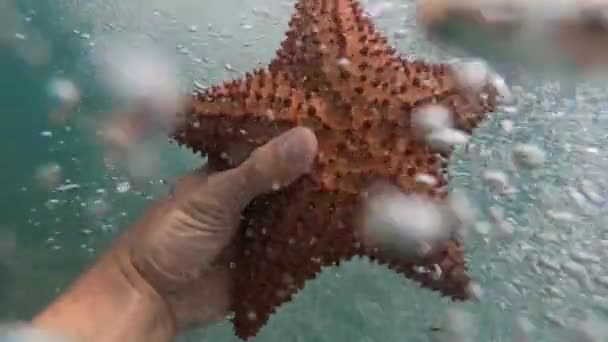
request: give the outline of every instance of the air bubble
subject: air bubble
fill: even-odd
[[[466,292],[473,298],[478,301],[481,301],[483,297],[483,291],[482,287],[478,283],[472,282],[467,286]]]
[[[71,183],[67,183],[59,186],[54,190],[61,192],[65,192],[75,190],[80,188],[81,187],[79,184]]]
[[[350,66],[351,65],[351,61],[347,58],[342,57],[337,60],[338,65],[342,67]]]
[[[125,193],[129,191],[131,187],[129,182],[125,181],[117,184],[116,189],[117,192],[120,193]]]
[[[37,169],[34,176],[37,183],[42,187],[48,190],[52,190],[59,186],[62,180],[62,170],[61,166],[57,163],[52,162],[41,166]]]
[[[500,194],[504,193],[509,187],[509,178],[503,171],[497,170],[488,169],[483,171],[481,177],[484,182],[494,191]]]
[[[429,174],[421,173],[420,174],[416,174],[415,179],[416,183],[432,187],[437,185],[438,184],[438,180],[433,176]]]
[[[376,18],[380,17],[389,10],[393,8],[394,4],[391,2],[386,1],[382,1],[374,4],[370,6],[370,8],[365,12],[368,16],[372,18]]]
[[[468,134],[459,130],[447,128],[436,130],[431,133],[427,136],[427,141],[431,148],[438,152],[449,153],[452,148],[459,145],[464,145],[469,141],[470,137]]]
[[[462,62],[453,65],[453,69],[455,73],[458,84],[465,89],[478,93],[488,82],[491,74],[488,64],[484,61],[480,59],[476,59],[468,61]]]
[[[537,168],[541,166],[545,163],[545,152],[536,145],[518,143],[513,146],[512,151],[512,157],[515,164],[518,168],[528,169],[532,169]]]
[[[415,110],[412,114],[411,119],[413,129],[423,135],[431,133],[434,131],[453,127],[453,120],[451,111],[444,106],[432,104],[430,105],[426,105]]]
[[[371,190],[367,199],[364,216],[363,229],[364,238],[371,244],[396,251],[406,255],[417,255],[420,251],[419,246],[424,243],[432,243],[438,239],[446,238],[448,233],[444,220],[444,214],[441,207],[426,199],[415,195],[406,195],[399,190],[388,185]],[[410,218],[417,217],[416,221]]]
[[[514,125],[513,121],[506,119],[504,120],[502,120],[500,124],[502,129],[507,133],[512,133],[514,126]]]
[[[60,78],[58,78],[51,81],[49,85],[49,90],[53,96],[59,99],[62,103],[66,104],[70,104],[78,102],[80,98],[80,94],[79,90],[75,84],[71,80]]]

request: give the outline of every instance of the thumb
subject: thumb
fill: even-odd
[[[238,167],[209,176],[204,187],[208,196],[215,197],[218,203],[227,207],[234,213],[239,213],[257,196],[285,187],[304,174],[309,172],[318,150],[318,143],[314,134],[310,129],[303,127],[296,127],[286,132],[253,151],[249,157]]]

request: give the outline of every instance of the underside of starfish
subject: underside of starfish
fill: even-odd
[[[489,86],[474,94],[467,93],[459,86],[450,65],[403,60],[375,28],[356,0],[302,0],[297,3],[286,37],[276,55],[267,68],[247,73],[242,79],[225,82],[194,95],[188,108],[180,114],[181,122],[174,135],[176,141],[206,155],[217,168],[235,167],[254,149],[292,127],[305,126],[314,130],[319,142],[319,151],[312,172],[281,191],[255,199],[245,211],[238,242],[241,253],[234,261],[236,282],[232,308],[235,314],[233,321],[236,334],[243,339],[255,336],[279,306],[288,301],[326,266],[333,266],[357,256],[366,256],[414,280],[423,286],[455,299],[466,299],[468,282],[462,244],[455,238],[442,242],[423,258],[414,259],[392,256],[363,243],[356,218],[365,189],[376,180],[390,181],[406,192],[416,192],[440,201],[447,195],[447,161],[418,138],[410,120],[412,111],[426,104],[437,103],[451,109],[457,127],[470,133],[494,107],[495,92]],[[433,175],[438,181],[436,185],[421,186],[414,181],[419,173]],[[442,274],[437,277],[426,270],[432,266],[439,267]]]

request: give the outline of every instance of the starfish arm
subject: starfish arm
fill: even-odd
[[[330,128],[342,130],[347,137],[349,130],[367,130],[363,142],[378,149],[390,144],[386,133],[399,129],[409,137],[417,136],[410,124],[412,111],[427,103],[441,103],[452,111],[456,127],[471,133],[495,106],[493,89],[487,86],[476,93],[461,87],[451,66],[444,64],[432,64],[421,61],[409,61],[397,56],[385,37],[376,30],[369,17],[365,16],[358,1],[348,0],[311,0],[297,2],[295,13],[290,22],[290,28],[275,59],[270,63],[270,70],[279,70],[287,72],[305,89],[327,99],[337,99],[328,101],[322,118]]]
[[[172,136],[180,144],[184,144],[196,151],[204,153],[213,158],[223,156],[232,158],[226,161],[228,166],[235,166],[254,149],[297,124],[294,120],[296,111],[306,107],[304,94],[293,86],[289,75],[283,72],[271,72],[267,70],[256,70],[252,73],[248,73],[241,79],[228,81],[193,95],[189,104],[182,113],[178,114],[178,125]]]
[[[385,255],[381,251],[367,247],[362,242],[357,229],[353,228],[353,217],[357,216],[359,196],[342,192],[326,192],[309,179],[305,178],[290,186],[285,192],[256,199],[246,210],[239,243],[244,246],[243,257],[234,263],[237,288],[234,300],[234,326],[236,334],[243,339],[254,337],[281,305],[289,301],[305,286],[307,281],[314,279],[323,268],[335,266],[356,256],[363,256],[403,274],[423,287],[428,288],[455,299],[466,299],[469,279],[465,272],[465,263],[463,249],[456,241],[445,241],[423,259],[415,259]]]

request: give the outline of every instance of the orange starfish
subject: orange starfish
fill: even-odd
[[[229,81],[194,95],[188,109],[180,115],[182,122],[174,135],[177,142],[208,155],[211,164],[225,168],[236,166],[253,149],[292,127],[300,125],[313,129],[319,141],[319,152],[312,173],[279,192],[254,200],[245,211],[239,241],[241,253],[234,261],[236,282],[233,307],[235,333],[243,339],[254,337],[278,306],[286,302],[325,266],[332,266],[356,256],[367,256],[418,282],[423,286],[456,299],[466,299],[469,278],[466,274],[463,249],[456,238],[444,242],[423,258],[415,259],[391,256],[364,244],[355,219],[361,195],[372,181],[379,179],[391,181],[407,192],[419,191],[434,199],[443,199],[446,194],[446,160],[415,138],[410,122],[412,110],[424,104],[435,103],[444,105],[453,111],[457,128],[470,132],[494,107],[495,91],[486,86],[487,94],[465,94],[448,65],[401,60],[374,27],[356,0],[302,0],[297,3],[285,40],[267,69],[247,73],[243,79]],[[417,173],[432,174],[439,180],[438,184],[422,189],[414,181]],[[443,270],[439,279],[415,267],[437,265]]]

